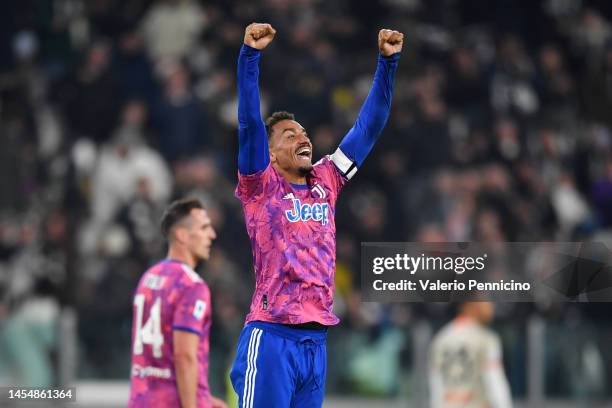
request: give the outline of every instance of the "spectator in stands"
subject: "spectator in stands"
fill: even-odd
[[[146,118],[146,106],[140,101],[135,100],[129,102],[124,106],[120,125],[114,133],[113,139],[102,147],[93,176],[92,214],[95,224],[102,226],[114,220],[120,208],[138,196],[140,186],[146,179],[147,191],[151,200],[156,203],[163,205],[170,197],[173,185],[170,171],[163,159],[157,152],[145,144],[144,125]]]
[[[160,151],[167,161],[174,165],[179,160],[192,157],[203,152],[204,148],[210,145],[212,141],[204,111],[200,103],[195,97],[191,89],[189,74],[183,66],[177,64],[169,67],[167,76],[165,79],[163,95],[153,106],[152,118],[157,130],[157,144]]]
[[[143,18],[141,25],[141,33],[148,55],[152,60],[167,59],[180,60],[186,57],[193,49],[200,33],[206,27],[206,16],[198,4],[192,0],[157,0]]]

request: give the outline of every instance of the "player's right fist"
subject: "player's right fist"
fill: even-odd
[[[244,44],[259,50],[265,49],[273,39],[277,31],[269,24],[257,23],[252,23],[246,27],[245,32],[244,40]]]

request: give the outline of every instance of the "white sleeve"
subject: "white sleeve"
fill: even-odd
[[[487,347],[487,353],[483,375],[485,389],[491,408],[512,408],[512,403],[510,389],[503,368],[501,352],[501,347],[498,339],[494,338],[489,343]]]
[[[430,369],[429,373],[430,399],[430,408],[443,408],[443,396],[444,390],[442,377],[440,373]]]
[[[435,340],[429,351],[428,360],[428,378],[429,386],[430,408],[443,408],[444,394],[444,385],[443,380],[436,357],[437,355],[437,348]]]

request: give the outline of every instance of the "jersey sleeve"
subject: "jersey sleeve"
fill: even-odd
[[[379,54],[378,63],[370,91],[361,109],[354,125],[345,136],[332,156],[333,161],[347,179],[351,179],[365,160],[381,133],[386,123],[390,113],[394,80],[399,60],[400,52],[386,57]]]
[[[499,339],[495,336],[491,336],[487,341],[486,350],[485,367],[483,367],[483,381],[485,389],[491,408],[512,408],[512,402],[510,388],[503,369],[501,346]]]
[[[275,176],[272,166],[269,163],[266,168],[255,173],[251,174],[243,174],[238,171],[238,184],[235,193],[236,197],[243,203],[260,200],[262,198],[268,193],[271,187],[274,182]]]
[[[331,189],[333,194],[337,196],[341,190],[348,181],[349,178],[342,172],[334,160],[334,155],[330,155],[323,158],[315,164],[315,168],[317,171],[317,176],[321,178],[327,186]]]
[[[241,48],[238,63],[237,77],[238,83],[238,106],[239,140],[238,169],[240,173],[247,175],[255,173],[266,168],[270,161],[269,156],[267,134],[260,112],[260,100],[258,82],[259,71],[258,64],[261,52],[244,44]]]
[[[211,311],[210,296],[208,288],[203,283],[199,283],[189,287],[184,293],[177,303],[174,313],[173,320],[173,329],[187,331],[200,335]]]
[[[428,377],[430,401],[430,408],[443,408],[443,401],[444,385],[442,376],[438,366],[438,363],[435,359],[437,355],[437,345],[435,340],[428,356]]]

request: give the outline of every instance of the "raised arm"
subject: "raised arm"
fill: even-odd
[[[397,31],[384,29],[379,32],[378,40],[379,52],[378,63],[372,86],[355,123],[341,142],[339,147],[332,156],[332,160],[344,175],[350,179],[363,163],[386,124],[390,111],[393,88],[393,83],[403,43],[403,34]]]
[[[269,163],[269,156],[267,136],[264,124],[261,117],[258,78],[259,73],[258,64],[261,50],[265,48],[274,38],[276,31],[270,24],[253,23],[246,27],[245,32],[244,43],[240,51],[237,76],[238,82],[238,99],[239,143],[238,167],[241,174],[246,175],[255,173],[266,168]]]

